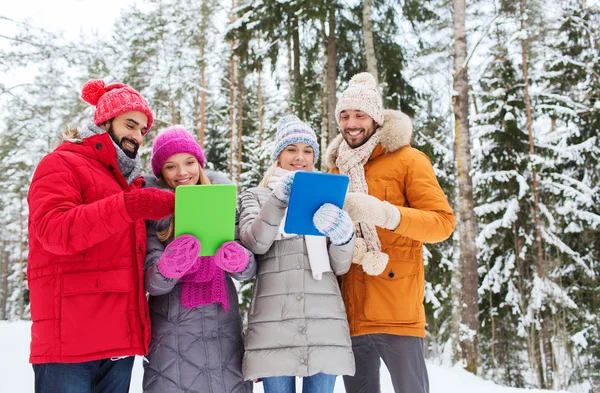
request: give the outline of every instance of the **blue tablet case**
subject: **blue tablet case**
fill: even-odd
[[[325,203],[330,203],[342,208],[344,203],[349,181],[348,176],[315,172],[309,172],[299,171],[294,176],[284,229],[285,233],[291,234],[306,235],[323,236],[315,227],[313,223],[313,214]]]
[[[175,190],[175,237],[184,234],[191,234],[201,241],[200,256],[212,256],[224,242],[233,241],[235,237],[235,226],[237,187],[232,184],[219,184],[217,185],[200,185],[178,186]]]

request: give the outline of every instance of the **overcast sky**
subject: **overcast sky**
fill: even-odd
[[[74,40],[82,33],[90,33],[96,31],[102,35],[109,35],[114,21],[118,16],[122,7],[141,2],[141,0],[3,0],[0,9],[0,16],[11,19],[17,22],[25,22],[32,26],[55,32],[62,31],[66,39]],[[11,74],[0,74],[0,82],[9,86],[27,81],[35,73],[31,70],[24,69]],[[13,37],[18,30],[17,24],[0,18],[0,49],[5,48],[11,42],[4,37]]]
[[[104,34],[109,33],[113,22],[123,6],[135,3],[136,0],[20,0],[6,0],[0,9],[0,15],[16,20],[21,21],[28,19],[29,23],[37,27],[41,27],[53,31],[63,30],[67,38],[75,38],[81,30],[88,33],[95,29]],[[6,21],[0,21],[0,32],[11,28],[10,23]]]

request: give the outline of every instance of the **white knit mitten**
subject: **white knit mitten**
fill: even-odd
[[[366,242],[363,238],[357,237],[355,240],[352,259],[352,263],[360,265],[362,264],[362,260],[367,251],[367,247]]]
[[[313,223],[318,231],[328,237],[334,245],[343,245],[348,243],[352,238],[354,234],[354,227],[349,216],[345,211],[334,205],[329,203],[324,203],[313,216]]]
[[[399,210],[393,205],[386,201],[382,201],[375,197],[368,194],[357,192],[349,192],[346,197],[344,205],[344,210],[346,210],[354,222],[362,222],[371,225],[377,226],[391,230],[395,230],[399,225],[401,217]]]
[[[377,276],[384,272],[388,262],[389,258],[388,254],[378,251],[371,251],[366,253],[362,259],[362,266],[364,271],[369,275]]]
[[[275,198],[282,202],[288,204],[289,200],[293,183],[295,172],[289,172],[283,176],[275,188],[273,189],[272,194]]]

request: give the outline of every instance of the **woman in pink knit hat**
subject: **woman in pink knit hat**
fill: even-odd
[[[147,222],[147,254],[145,262],[145,286],[150,295],[149,304],[152,335],[149,352],[144,367],[143,390],[148,393],[169,393],[195,391],[210,391],[214,393],[248,393],[252,391],[252,384],[243,381],[241,368],[243,351],[242,321],[239,309],[237,292],[231,277],[239,281],[246,280],[254,276],[256,268],[253,255],[236,242],[225,242],[212,257],[198,257],[202,244],[192,235],[181,235],[174,239],[174,216],[161,220]],[[189,185],[219,183],[230,183],[226,176],[204,169],[205,159],[202,149],[189,132],[181,128],[173,127],[165,130],[156,137],[153,144],[151,164],[154,177],[147,177],[145,186],[173,190],[180,185]]]

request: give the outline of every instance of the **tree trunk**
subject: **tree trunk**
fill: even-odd
[[[469,116],[468,78],[466,61],[467,57],[467,47],[465,27],[465,13],[466,9],[465,0],[453,0],[454,56],[454,78],[453,87],[456,94],[453,98],[453,103],[455,119],[455,138],[456,160],[458,176],[459,204],[458,224],[460,236],[461,286],[461,331],[459,336],[462,358],[466,363],[465,369],[477,375],[478,361],[478,304],[477,300],[478,280],[475,239],[476,231],[474,216],[473,188],[471,174],[471,146],[468,115]]]
[[[535,240],[536,248],[536,264],[539,278],[544,278],[543,265],[543,254],[541,230],[541,224],[539,210],[539,194],[537,180],[537,173],[534,169],[532,172],[532,190],[534,197]],[[526,124],[528,132],[530,153],[533,156],[535,152],[532,125],[532,113],[531,100],[529,92],[527,47],[527,43],[526,39],[522,39],[521,43],[522,55],[522,61],[524,84],[524,89],[526,109]],[[525,33],[524,18],[524,7],[523,0],[520,1],[521,17],[521,31]]]
[[[237,152],[238,150],[237,159],[237,185],[240,186],[242,167],[242,161],[243,145],[242,141],[243,133],[243,98],[245,83],[245,72],[241,67],[239,71],[238,88],[238,110],[237,117],[238,121]]]
[[[490,311],[491,330],[490,351],[494,375],[497,377],[498,375],[498,365],[496,357],[496,327],[494,306],[493,297],[493,292],[490,288],[488,291],[488,299]],[[486,262],[487,271],[489,272],[491,267],[488,260]]]
[[[201,50],[201,79],[200,83],[201,87],[200,94],[200,122],[198,134],[198,140],[202,148],[204,148],[205,137],[206,115],[206,78],[205,73],[206,69],[205,54],[205,41],[206,40],[202,39]]]
[[[236,66],[234,48],[235,50],[235,44],[234,40],[231,40],[230,45],[230,68],[229,72],[230,88],[229,116],[230,118],[230,150],[229,173],[231,179],[233,179],[234,163],[234,150],[236,131],[236,118],[235,114],[236,98],[236,94],[235,79],[236,81],[235,70]],[[232,6],[230,18],[231,25],[235,22],[235,0],[232,0]]]
[[[19,319],[23,319],[24,311],[25,285],[24,282],[24,229],[25,224],[24,215],[24,205],[23,203],[24,197],[22,192],[19,193],[20,201],[20,224],[19,247],[20,252],[19,263]]]
[[[544,353],[544,362],[546,382],[546,389],[554,389],[554,372],[556,368],[554,353],[552,345],[552,334],[554,330],[553,328],[555,325],[552,316],[548,315],[548,313],[544,312],[543,322],[542,327],[542,345]]]
[[[336,25],[336,16],[335,1],[330,6],[328,20],[328,28],[329,32],[327,38],[327,70],[326,74],[327,96],[327,103],[328,107],[327,114],[328,142],[332,140],[337,134],[337,123],[335,118],[336,96],[336,78],[337,80],[336,65],[337,61],[336,54],[336,44],[337,46],[335,29]],[[325,149],[323,149],[323,154],[325,153]]]
[[[525,22],[524,0],[520,0],[520,25],[521,33],[526,35],[521,41],[523,75],[524,81],[524,90],[526,109],[526,123],[529,140],[530,155],[532,158],[535,153],[532,123],[532,113],[531,98],[529,93],[527,41]],[[539,193],[537,179],[537,172],[534,168],[532,172],[531,187],[534,199],[533,204],[533,211],[535,230],[535,259],[538,275],[540,279],[544,279],[543,258],[543,248],[541,230],[541,223],[539,207]],[[551,338],[547,336],[550,334],[545,328],[540,331],[541,338],[539,345],[545,349],[547,345],[550,351],[544,355],[548,358],[539,371],[542,375],[539,379],[542,383],[539,388],[552,388],[554,371],[552,359]],[[540,315],[543,325],[548,319],[545,315]],[[549,311],[544,312],[540,311],[541,314],[545,314]]]
[[[328,67],[325,65],[321,80],[323,87],[321,98],[321,111],[322,117],[321,126],[320,141],[321,151],[325,152],[328,144],[329,128],[329,124],[328,120],[329,114],[329,107],[328,102],[329,96],[328,92],[329,88],[327,83],[328,77],[327,79]],[[327,61],[326,42],[324,43],[325,49],[324,58],[324,62],[327,66]],[[320,160],[321,170],[325,170],[324,164],[324,160]]]
[[[544,366],[542,356],[542,347],[540,338],[540,334],[533,323],[530,327],[530,337],[529,341],[530,345],[530,357],[533,361],[534,367],[537,373],[538,384],[543,390],[546,385],[544,374]]]
[[[367,71],[374,77],[377,84],[378,84],[378,71],[374,43],[372,25],[371,11],[372,0],[363,0],[362,19],[362,23],[363,35],[367,65]]]
[[[292,20],[292,29],[293,51],[293,62],[294,90],[294,102],[295,106],[294,110],[298,116],[303,120],[306,120],[303,108],[302,97],[302,92],[303,88],[302,83],[302,76],[300,66],[300,49],[299,26],[298,19],[294,16]]]
[[[7,320],[7,314],[6,310],[8,297],[8,254],[6,251],[6,241],[4,240],[2,244],[2,248],[0,251],[0,276],[1,282],[0,313],[0,320]]]
[[[461,312],[460,314],[462,300],[461,295],[462,292],[461,287],[462,286],[461,282],[460,255],[456,255],[453,259],[453,267],[451,271],[451,284],[452,314],[450,318],[450,333],[452,340],[452,357],[453,361],[457,362],[462,359],[460,344],[460,340]],[[453,234],[453,243],[455,247],[460,248],[460,237],[457,230]]]
[[[176,113],[176,109],[175,102],[172,97],[171,99],[170,98],[171,110],[171,125],[177,124],[178,123]],[[170,95],[172,96],[172,92],[170,90]]]
[[[258,128],[259,146],[262,146],[263,140],[263,97],[261,77],[262,67],[262,59],[260,58],[258,59],[257,68],[257,112],[258,112],[257,116]]]

